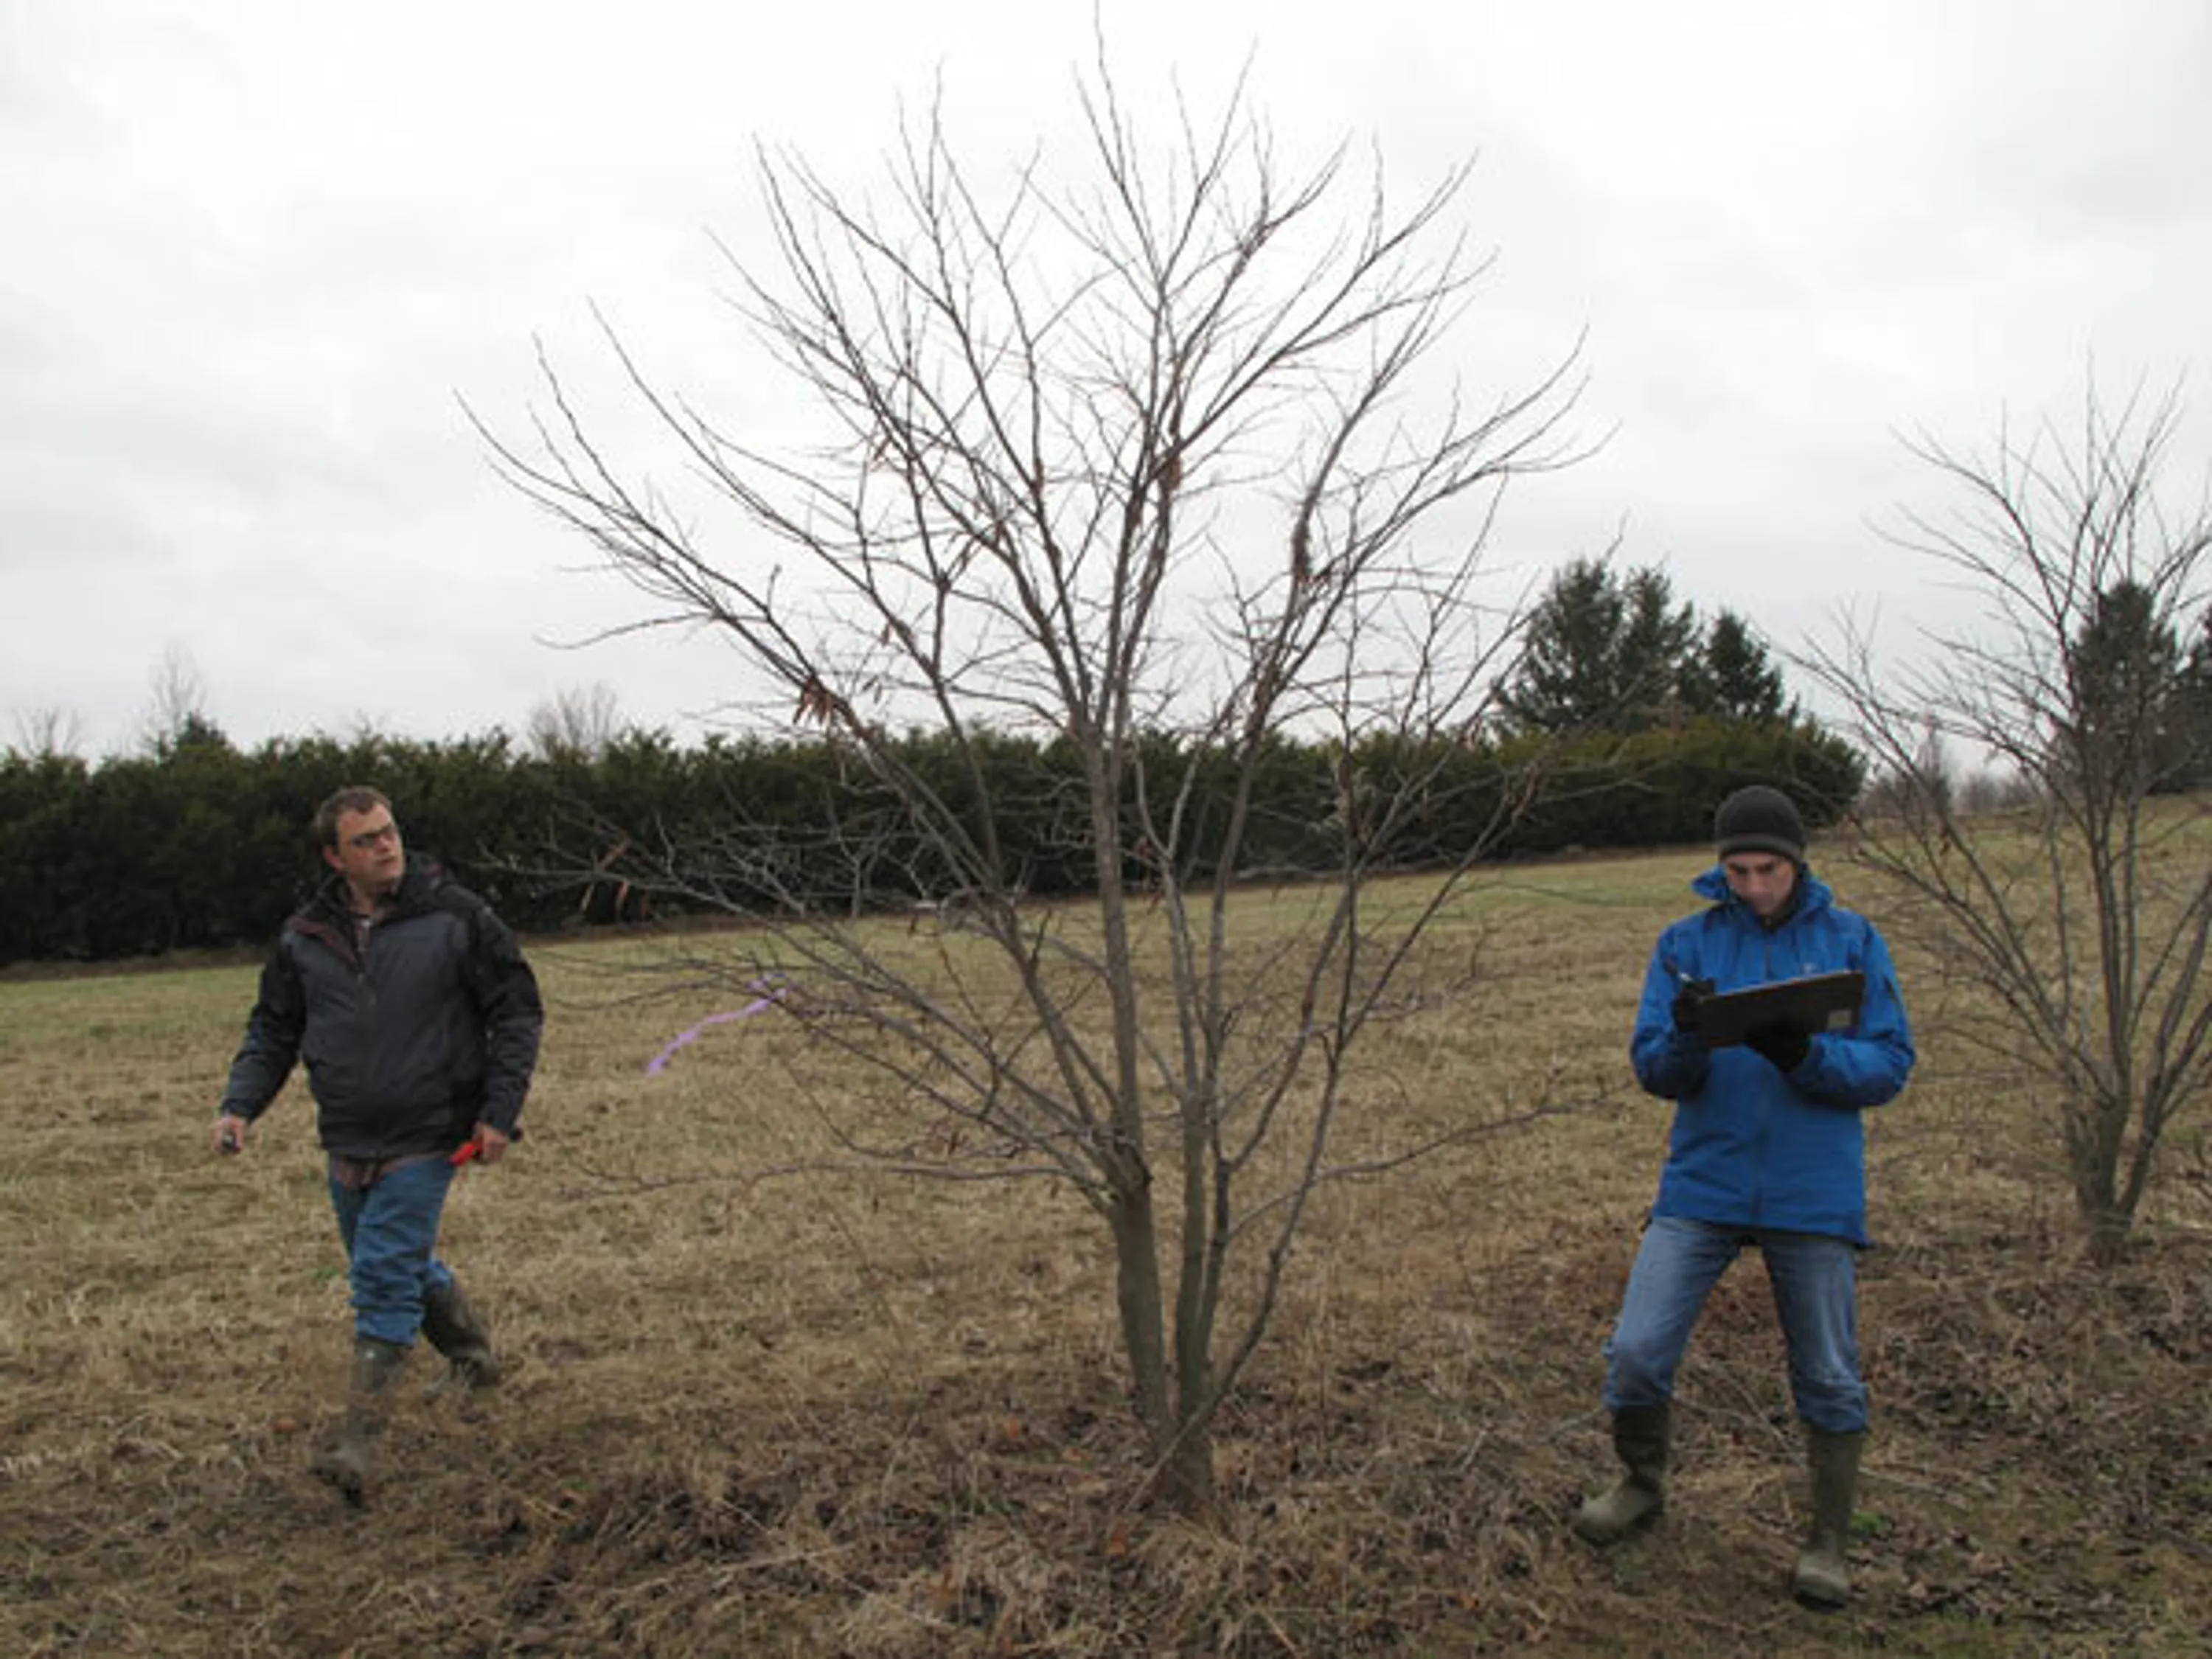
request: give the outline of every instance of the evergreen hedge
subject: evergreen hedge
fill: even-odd
[[[787,901],[853,909],[945,896],[948,878],[910,832],[897,803],[826,740],[712,740],[685,748],[659,732],[629,732],[593,758],[541,759],[496,732],[451,741],[279,739],[242,751],[216,736],[93,764],[65,755],[0,757],[0,960],[108,960],[188,949],[264,945],[322,872],[307,829],[317,803],[343,784],[372,782],[391,796],[411,848],[436,857],[527,933],[709,907],[708,897],[652,893],[644,872],[674,867],[726,906],[766,908]],[[1489,822],[1510,780],[1538,765],[1543,781],[1532,810],[1498,850],[1501,857],[1702,842],[1719,798],[1745,781],[1778,782],[1795,793],[1814,827],[1832,821],[1863,784],[1862,762],[1843,742],[1808,724],[1701,721],[1621,736],[1597,734],[1546,750],[1534,739],[1432,752],[1403,742],[1375,744],[1346,758],[1324,745],[1275,738],[1266,753],[1238,875],[1279,878],[1332,866],[1342,853],[1340,801],[1413,775],[1429,780],[1395,856],[1408,866],[1453,860]],[[976,746],[978,774],[943,733],[904,738],[902,757],[975,833],[995,832],[1009,876],[1040,896],[1086,891],[1096,877],[1079,758],[1069,745],[1000,734]],[[1209,869],[1223,829],[1226,761],[1155,735],[1141,745],[1156,801],[1195,766],[1201,769],[1188,843]],[[1146,875],[1139,851],[1124,876]]]

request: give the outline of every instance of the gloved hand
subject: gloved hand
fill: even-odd
[[[1671,1005],[1671,1017],[1676,1032],[1694,1036],[1700,1029],[1703,1001],[1715,992],[1717,983],[1709,977],[1685,981]]]
[[[1802,1064],[1809,1051],[1810,1036],[1788,1025],[1776,1024],[1759,1027],[1746,1034],[1745,1044],[1785,1073]]]

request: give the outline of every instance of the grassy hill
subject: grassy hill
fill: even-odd
[[[1576,1544],[1565,1522],[1608,1463],[1599,1358],[1662,1152],[1668,1109],[1634,1092],[1624,1048],[1645,952],[1699,864],[1691,852],[1510,870],[1434,946],[1456,989],[1413,1004],[1366,1056],[1347,1151],[1541,1112],[1318,1199],[1271,1340],[1222,1429],[1223,1514],[1203,1528],[1141,1507],[1142,1448],[1123,1404],[1109,1253],[1087,1212],[1049,1182],[963,1183],[838,1173],[791,1024],[772,1014],[714,1027],[647,1076],[670,1037],[722,1006],[695,994],[637,1000],[640,940],[539,948],[553,1013],[526,1143],[499,1170],[465,1175],[448,1212],[447,1248],[514,1365],[508,1387],[481,1401],[427,1392],[433,1366],[412,1369],[372,1505],[347,1511],[304,1468],[340,1391],[349,1321],[305,1092],[295,1081],[241,1160],[214,1158],[206,1129],[253,989],[246,967],[0,984],[0,1649],[20,1654],[1356,1654],[2199,1653],[2212,1598],[2212,1200],[2200,1103],[2128,1259],[2108,1273],[2083,1261],[2051,1133],[2026,1079],[1984,1074],[1944,1034],[1944,1002],[1899,953],[1923,1060],[1912,1087],[1875,1119],[1861,1332],[1875,1403],[1850,1610],[1823,1619],[1786,1600],[1804,1486],[1771,1306],[1755,1256],[1723,1282],[1680,1379],[1680,1474],[1661,1528],[1606,1559]]]

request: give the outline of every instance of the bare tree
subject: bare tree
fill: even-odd
[[[204,676],[187,647],[173,641],[166,647],[151,676],[151,703],[143,727],[143,747],[156,757],[167,757],[179,750],[199,744],[221,744],[228,740],[207,709],[208,692]]]
[[[838,430],[817,453],[782,456],[744,443],[652,383],[610,328],[609,347],[666,434],[750,532],[712,554],[660,492],[617,469],[549,364],[550,408],[529,450],[484,434],[507,478],[595,545],[665,623],[720,629],[774,687],[784,717],[819,726],[894,819],[824,823],[863,883],[926,908],[928,939],[810,908],[800,892],[742,972],[783,976],[783,1008],[884,1082],[878,1117],[856,1097],[832,1102],[849,1146],[890,1167],[1059,1177],[1078,1191],[1112,1237],[1120,1331],[1161,1495],[1188,1510],[1212,1502],[1213,1416],[1262,1339],[1310,1195],[1351,1161],[1330,1156],[1356,1043],[1419,975],[1418,942],[1523,799],[1505,787],[1455,869],[1387,906],[1367,896],[1439,785],[1439,756],[1473,735],[1517,635],[1517,615],[1478,600],[1477,563],[1506,481],[1567,463],[1578,347],[1528,389],[1474,407],[1437,385],[1425,431],[1408,415],[1481,270],[1448,228],[1465,169],[1405,210],[1388,202],[1379,171],[1343,220],[1344,155],[1286,182],[1240,89],[1212,126],[1185,115],[1171,154],[1148,158],[1103,70],[1085,86],[1086,176],[1054,191],[1035,158],[994,192],[957,156],[937,111],[902,137],[882,204],[836,191],[793,155],[763,154],[758,170],[781,262],[771,276],[731,260],[743,309],[799,391]],[[1273,736],[1333,744],[1334,860],[1263,929],[1249,921],[1256,800]],[[1018,809],[1089,861],[1094,900],[1034,906],[1000,825]],[[1055,799],[1009,800],[990,761],[994,743],[1018,732],[1073,757]],[[719,867],[773,889],[780,854],[732,828]],[[1366,769],[1359,758],[1382,737],[1426,759],[1406,769]],[[695,894],[722,892],[714,862],[661,872]]]
[[[585,688],[567,687],[532,707],[527,722],[527,738],[532,749],[544,760],[588,761],[601,756],[621,733],[623,725],[618,696],[603,681]]]
[[[1896,539],[1962,578],[1986,607],[1979,627],[1930,635],[1928,666],[1899,669],[1877,657],[1869,630],[1846,621],[1835,644],[1814,650],[1806,665],[1847,704],[1885,787],[1856,825],[1861,857],[1917,900],[1936,960],[1987,993],[1964,1035],[2002,1060],[2052,1114],[2092,1253],[2110,1261],[2130,1237],[2166,1131],[2212,1077],[2212,978],[2206,973],[2212,890],[2205,796],[2160,795],[2172,752],[2169,701],[2179,653],[2113,648],[2112,617],[2124,611],[2141,640],[2166,636],[2203,601],[2212,544],[2212,505],[2170,514],[2159,498],[2159,472],[2179,418],[2174,396],[2108,410],[2091,388],[2072,441],[2046,425],[2024,441],[2002,430],[1989,453],[1962,453],[1927,440],[1913,448],[1963,500],[1943,519],[1910,515]],[[1929,764],[1948,739],[1993,757],[2026,805],[2000,817],[1964,816],[1944,766]]]
[[[82,758],[85,742],[82,720],[75,712],[53,704],[19,712],[15,717],[15,738],[9,752],[16,757],[27,761]]]

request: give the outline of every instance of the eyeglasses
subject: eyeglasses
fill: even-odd
[[[400,835],[396,823],[388,823],[374,830],[357,834],[347,838],[348,846],[356,850],[368,851],[387,841],[397,842]]]

